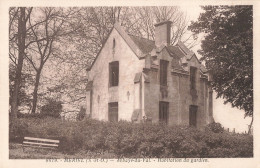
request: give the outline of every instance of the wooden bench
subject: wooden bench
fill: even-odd
[[[22,146],[23,146],[23,150],[24,152],[24,147],[33,147],[40,148],[53,149],[57,149],[59,144],[59,140],[46,139],[40,138],[28,137],[24,137],[24,140]]]

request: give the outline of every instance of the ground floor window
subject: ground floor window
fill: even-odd
[[[161,101],[159,103],[159,122],[162,123],[168,124],[169,112],[169,102],[165,102]]]
[[[190,105],[189,110],[189,125],[195,127],[197,126],[197,111],[198,107],[194,105]]]
[[[113,103],[109,103],[108,106],[109,106],[108,113],[108,120],[112,122],[117,122],[118,120],[118,102],[111,102]]]

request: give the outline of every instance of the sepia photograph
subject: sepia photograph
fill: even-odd
[[[82,167],[88,167],[88,163],[98,162],[111,164],[116,163],[148,163],[153,164],[168,163],[173,167],[183,162],[189,162],[190,164],[203,163],[209,165],[212,159],[254,159],[255,155],[254,142],[255,136],[253,76],[253,46],[254,4],[186,5],[179,5],[171,2],[170,5],[142,6],[32,6],[20,5],[8,7],[8,20],[6,24],[8,31],[7,66],[8,78],[6,90],[9,94],[5,98],[8,103],[7,119],[8,141],[8,160],[14,162],[18,161],[41,160],[47,165],[53,163],[81,164]]]

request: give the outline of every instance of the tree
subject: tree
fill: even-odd
[[[17,99],[17,106],[19,107],[20,106],[24,108],[25,107],[30,107],[31,101],[30,95],[28,94],[27,89],[29,88],[31,81],[34,81],[29,73],[22,73],[21,76],[21,80],[20,87]],[[14,88],[16,73],[15,75],[16,71],[15,65],[10,63],[9,66],[9,96],[10,94],[9,101],[9,102],[10,107],[13,101],[14,95],[13,97],[14,90],[15,86]],[[20,109],[18,108],[18,112]]]
[[[29,18],[29,23],[30,27],[27,32],[30,36],[28,37],[30,46],[27,51],[25,55],[26,59],[32,66],[35,71],[35,81],[33,95],[33,102],[32,109],[31,113],[35,113],[36,111],[38,96],[38,89],[40,82],[41,74],[44,66],[47,61],[54,53],[56,49],[55,47],[55,43],[58,43],[61,37],[68,35],[76,31],[77,28],[74,27],[72,22],[70,17],[76,12],[72,9],[68,8],[53,8],[48,7],[44,8],[36,8],[33,16]]]
[[[172,21],[171,33],[171,37],[170,41],[172,45],[176,44],[180,40],[184,42],[187,47],[191,48],[198,44],[197,43],[196,39],[193,38],[192,34],[188,35],[188,31],[187,30],[188,24],[185,13],[181,11],[179,7],[175,6],[170,6],[168,7],[164,6],[161,6],[157,7],[138,7],[132,8],[134,15],[136,15],[134,21],[135,25],[137,25],[135,29],[135,33],[138,32],[144,37],[145,37],[151,40],[155,40],[155,29],[154,24],[164,21]]]
[[[212,72],[213,78],[212,87],[217,93],[217,98],[222,96],[225,100],[225,103],[230,102],[233,107],[237,107],[245,111],[245,116],[253,116],[253,29],[253,16],[252,6],[205,6],[201,7],[206,11],[200,15],[199,19],[188,27],[194,34],[205,33],[205,38],[202,42],[201,49],[199,52],[202,56],[201,60],[205,62],[207,68]]]
[[[12,92],[11,113],[11,117],[14,121],[17,117],[18,108],[19,92],[20,92],[22,71],[24,58],[26,46],[25,44],[26,34],[26,24],[31,13],[32,7],[27,10],[23,7],[19,7],[21,8],[10,8],[9,13],[9,52],[9,57],[13,62],[15,65],[15,70],[14,87]],[[15,43],[17,47],[13,50],[17,50],[16,54],[14,54],[11,50],[12,46],[16,46],[14,45]],[[17,25],[18,26],[14,26],[16,21]],[[17,33],[13,33],[15,32],[15,29]]]

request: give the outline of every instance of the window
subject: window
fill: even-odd
[[[168,124],[169,112],[169,103],[167,102],[160,101],[159,104],[159,122],[162,123]]]
[[[190,67],[190,88],[193,89],[191,90],[196,89],[196,74],[197,68],[194,67]]]
[[[198,107],[194,105],[190,105],[189,112],[189,125],[195,127],[196,127],[197,123],[197,111]]]
[[[109,80],[110,86],[118,86],[119,80],[119,63],[118,61],[114,61],[114,62],[109,63]]]
[[[113,39],[113,51],[115,49],[115,45],[116,45],[115,39]]]
[[[111,102],[113,103],[109,103],[108,118],[109,121],[112,122],[117,122],[118,120],[118,102]]]
[[[164,60],[160,60],[160,85],[168,86],[167,85],[167,73],[168,61]]]

